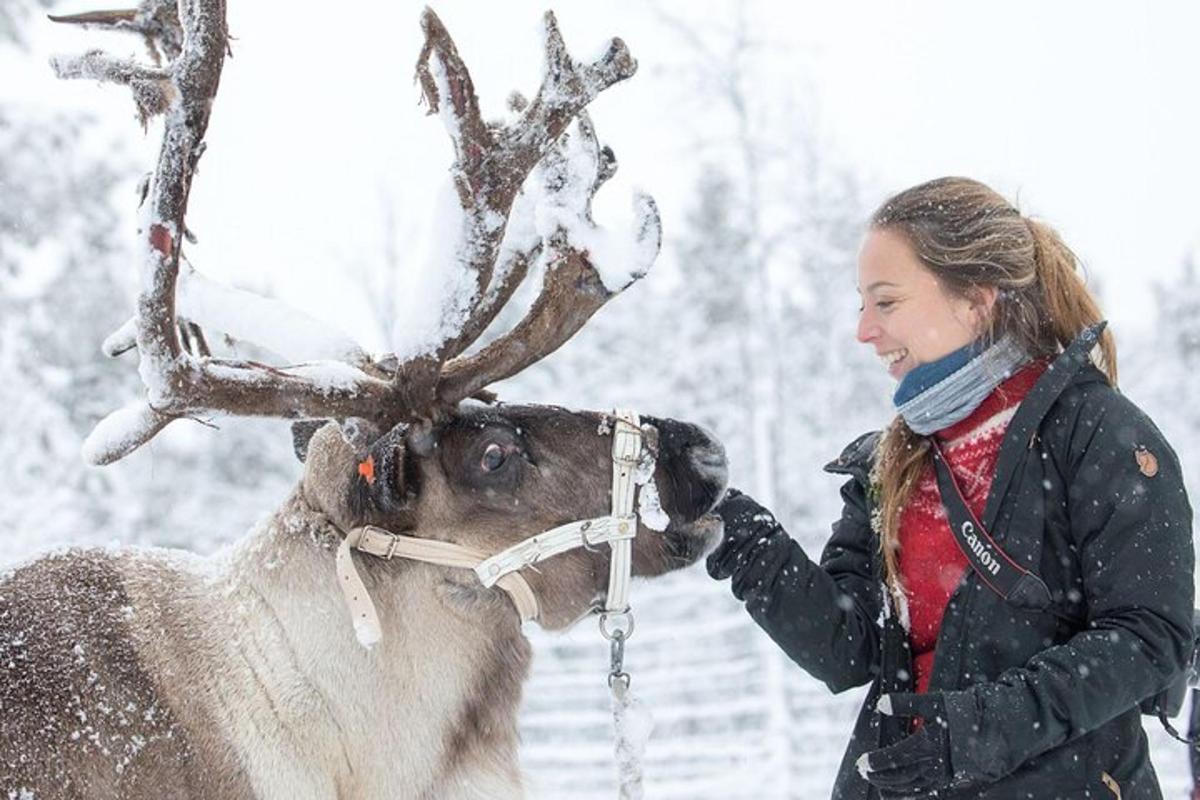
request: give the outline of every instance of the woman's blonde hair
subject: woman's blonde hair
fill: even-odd
[[[971,298],[980,286],[999,289],[984,335],[989,343],[1010,334],[1033,358],[1053,355],[1067,346],[1082,330],[1101,319],[1100,308],[1078,272],[1078,260],[1052,227],[1026,217],[995,191],[976,180],[947,176],[904,190],[885,202],[871,217],[870,228],[902,234],[924,266],[932,272],[948,295]],[[926,468],[932,464],[929,440],[913,432],[898,415],[883,434],[872,475],[873,493],[878,500],[877,517],[886,581],[894,593],[901,590],[897,565],[900,517]],[[1114,387],[1117,382],[1116,349],[1112,334],[1106,330],[1099,341],[1099,364]]]

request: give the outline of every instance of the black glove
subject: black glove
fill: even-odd
[[[922,717],[923,725],[915,732],[895,745],[865,753],[858,759],[857,766],[864,778],[879,789],[881,798],[895,800],[927,796],[931,792],[949,787],[954,777],[950,756],[950,737],[944,699],[940,692],[926,694],[896,693],[881,696],[876,709],[881,714],[905,717]]]
[[[744,564],[753,559],[756,553],[764,547],[769,547],[781,537],[787,539],[786,534],[770,512],[749,496],[732,487],[713,511],[723,520],[724,534],[722,541],[708,557],[706,567],[711,577],[720,580],[731,577]]]

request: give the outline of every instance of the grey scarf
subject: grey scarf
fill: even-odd
[[[920,435],[929,435],[967,418],[998,385],[1013,374],[1030,357],[1010,336],[1006,336],[976,355],[959,368],[921,391],[898,406],[897,410],[912,431]],[[917,370],[935,365],[920,365]]]

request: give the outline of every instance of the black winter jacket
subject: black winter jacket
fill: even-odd
[[[1054,596],[1051,611],[1018,610],[990,591],[969,568],[948,603],[937,642],[930,691],[946,693],[953,766],[987,776],[986,781],[939,793],[938,797],[1002,799],[1161,798],[1137,705],[1163,688],[1185,667],[1192,643],[1193,571],[1192,516],[1176,455],[1150,419],[1110,385],[1086,357],[1103,326],[1093,326],[1056,359],[1020,405],[1003,439],[982,522],[1006,553],[1042,577]],[[879,433],[857,438],[826,471],[851,476],[841,489],[844,509],[817,565],[787,536],[769,539],[771,552],[756,553],[733,576],[733,589],[751,615],[796,663],[837,692],[872,683],[841,765],[833,793],[834,800],[865,800],[879,795],[853,768],[859,754],[891,743],[904,732],[873,712],[880,692],[911,690],[911,661],[905,636],[884,635],[880,622],[887,613],[868,477]]]

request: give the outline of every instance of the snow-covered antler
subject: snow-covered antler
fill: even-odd
[[[640,201],[642,240],[654,242],[648,259],[627,268],[626,279],[606,287],[592,262],[596,230],[590,214],[592,196],[616,169],[611,150],[599,146],[583,109],[603,90],[635,73],[637,65],[623,41],[613,38],[604,54],[592,64],[576,63],[569,55],[552,11],[544,16],[545,77],[533,102],[514,101],[520,117],[509,126],[488,126],[481,119],[470,76],[439,18],[428,8],[421,17],[426,39],[416,72],[430,110],[441,116],[455,148],[454,182],[466,216],[460,250],[477,283],[466,323],[425,362],[431,399],[450,405],[536,362],[564,343],[609,299],[646,271],[657,254],[660,238],[657,212],[649,197]],[[508,333],[471,357],[461,355],[494,319],[524,277],[531,261],[539,256],[548,260],[542,292],[525,318]],[[510,220],[522,186],[540,161],[542,176],[525,205],[537,205],[532,236],[507,229],[530,221]],[[564,131],[577,118],[580,132],[574,137]],[[550,227],[545,224],[547,210],[556,209]]]
[[[157,166],[144,203],[141,231],[141,292],[138,297],[134,339],[140,356],[139,371],[147,388],[147,399],[115,412],[99,424],[85,446],[85,456],[95,464],[116,461],[150,439],[172,420],[207,412],[288,417],[311,416],[368,416],[394,396],[387,378],[366,373],[364,359],[356,364],[332,362],[287,369],[233,360],[194,355],[182,347],[176,317],[176,291],[179,278],[185,214],[192,178],[204,147],[203,142],[227,47],[224,0],[182,0],[174,17],[160,0],[148,0],[136,11],[66,16],[62,21],[134,31],[152,38],[164,54],[175,56],[166,67],[136,65],[93,52],[75,59],[56,59],[53,66],[63,78],[91,77],[131,85],[143,119],[165,112],[164,133]],[[107,340],[106,351],[120,353],[129,325]]]
[[[416,73],[431,112],[441,115],[457,154],[451,177],[463,212],[453,253],[474,284],[465,309],[446,307],[447,331],[419,352],[373,361],[349,340],[332,333],[321,338],[328,361],[281,367],[211,356],[195,322],[260,342],[272,329],[312,330],[314,325],[265,325],[244,333],[233,330],[241,320],[297,316],[278,303],[219,286],[200,277],[181,257],[187,201],[227,48],[224,0],[178,0],[145,0],[137,10],[62,16],[59,21],[137,32],[147,39],[157,62],[160,51],[170,60],[166,66],[134,64],[94,52],[53,63],[61,78],[96,78],[131,86],[142,120],[165,114],[162,146],[145,205],[142,228],[142,286],[135,319],[106,340],[104,351],[115,356],[136,342],[147,399],[106,417],[89,438],[84,454],[94,463],[109,463],[133,451],[174,419],[210,412],[281,417],[362,417],[384,424],[437,415],[492,383],[517,372],[559,347],[606,301],[645,272],[657,254],[660,238],[657,211],[648,196],[637,199],[638,221],[632,248],[616,249],[624,266],[598,273],[596,262],[614,249],[590,218],[591,198],[616,167],[610,150],[600,147],[583,109],[600,91],[633,74],[637,64],[618,38],[594,64],[578,64],[568,56],[552,13],[545,16],[546,75],[537,95],[510,127],[483,123],[469,74],[441,21],[427,8],[421,17],[425,38]],[[508,333],[472,357],[462,355],[496,317],[539,256],[546,261],[544,286],[528,315]],[[539,179],[522,194],[523,183],[541,163]],[[177,298],[190,319],[177,318]],[[577,119],[577,132],[563,133]]]
[[[510,331],[472,356],[456,358],[443,367],[439,389],[440,396],[446,400],[466,398],[481,388],[515,374],[557,349],[585,324],[606,302],[646,273],[656,257],[662,240],[657,207],[647,194],[634,197],[635,229],[631,238],[613,237],[591,220],[591,203],[597,189],[615,173],[617,163],[610,149],[599,145],[587,113],[580,111],[575,129],[561,136],[539,166],[541,190],[535,214],[539,246],[547,264],[542,290],[524,319]]]
[[[52,21],[79,25],[88,28],[98,28],[132,33],[142,36],[156,65],[160,65],[163,59],[173,60],[179,56],[183,46],[183,29],[180,25],[177,0],[144,0],[137,9],[104,10],[70,15],[49,15]]]

